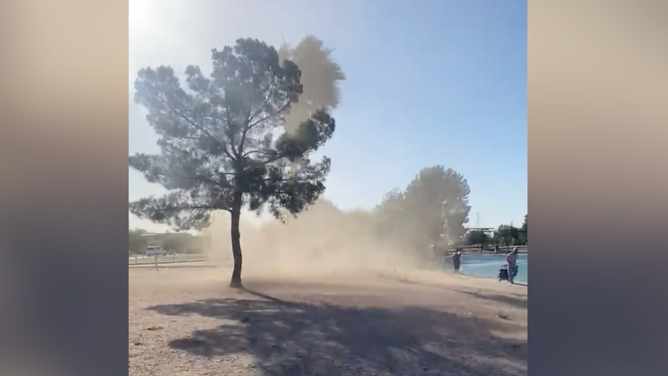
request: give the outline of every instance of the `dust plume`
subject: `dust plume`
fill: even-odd
[[[243,275],[265,275],[297,276],[331,274],[350,274],[347,272],[376,271],[390,271],[396,268],[410,268],[418,266],[420,261],[414,252],[409,252],[385,237],[378,236],[373,213],[361,210],[351,211],[340,210],[327,200],[321,199],[296,218],[289,218],[283,223],[277,220],[265,220],[258,224],[255,214],[243,214],[240,228],[243,257]],[[229,219],[225,212],[215,217],[211,225],[202,232],[207,239],[207,251],[212,259],[224,262],[232,262],[231,252]]]
[[[346,211],[340,209],[326,199],[321,199],[294,218],[287,218],[284,223],[274,219],[258,220],[254,213],[242,214],[240,229],[243,260],[243,276],[277,274],[284,276],[302,276],[306,274],[318,275],[335,273],[356,272],[362,269],[392,270],[396,267],[406,268],[417,265],[416,252],[407,252],[388,236],[381,236],[378,230],[378,219],[373,212],[364,210]],[[290,59],[300,67],[303,90],[298,102],[294,103],[283,119],[285,132],[292,132],[315,112],[321,109],[331,111],[337,108],[341,100],[339,83],[346,80],[346,76],[333,57],[333,49],[325,46],[323,41],[309,34],[296,45],[284,44],[279,48],[280,59]],[[208,250],[210,257],[223,263],[232,263],[229,216],[224,212],[215,216],[213,222],[203,233],[208,240]]]

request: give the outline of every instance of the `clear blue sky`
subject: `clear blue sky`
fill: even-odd
[[[439,164],[455,169],[467,178],[471,187],[471,225],[475,225],[478,212],[481,226],[493,227],[513,221],[518,226],[527,212],[527,68],[526,1],[510,0],[415,0],[272,1],[266,0],[185,2],[181,1],[131,0],[130,81],[140,67],[166,64],[181,72],[189,64],[197,64],[208,70],[210,49],[232,44],[237,37],[255,37],[277,46],[283,38],[293,44],[308,34],[313,34],[335,50],[333,55],[349,79],[341,84],[342,103],[334,113],[338,130],[323,152],[334,161],[325,196],[343,208],[372,207],[392,188],[404,188],[421,168]],[[156,151],[155,138],[136,105],[130,103],[129,153]],[[130,200],[164,192],[131,170],[129,185]],[[130,225],[152,228],[149,224],[130,218]]]

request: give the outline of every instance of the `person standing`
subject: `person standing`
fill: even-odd
[[[452,256],[453,265],[454,271],[455,273],[459,273],[461,264],[461,260],[462,254],[460,249],[456,249]]]
[[[517,262],[518,254],[518,248],[514,247],[512,251],[506,256],[506,259],[508,267],[508,279],[511,284],[514,284],[514,279],[518,272]]]

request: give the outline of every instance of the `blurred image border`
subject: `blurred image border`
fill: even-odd
[[[665,172],[667,128],[665,103],[668,75],[665,70],[667,29],[662,2],[561,1],[528,1],[528,67],[529,203],[532,219],[532,281],[529,313],[530,370],[533,375],[660,374],[665,363],[664,296],[654,293],[661,284],[665,254],[657,245],[665,231],[667,178]],[[128,286],[127,247],[128,157],[128,4],[123,2],[94,3],[69,0],[54,2],[26,0],[3,3],[2,35],[4,52],[2,163],[2,272],[11,282],[15,304],[4,302],[5,312],[23,343],[5,335],[2,342],[13,350],[3,355],[36,369],[64,375],[120,375],[128,370]],[[40,344],[31,354],[21,353],[25,341]]]

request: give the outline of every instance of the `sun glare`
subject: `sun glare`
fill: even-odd
[[[131,34],[146,27],[147,19],[147,0],[129,0],[129,26]]]
[[[129,17],[128,21],[129,25],[129,33],[130,73],[129,88],[132,93],[134,85],[134,73],[138,69],[136,65],[135,56],[138,51],[141,51],[142,46],[146,44],[148,39],[150,39],[151,19],[150,14],[152,5],[151,0],[129,0]]]

